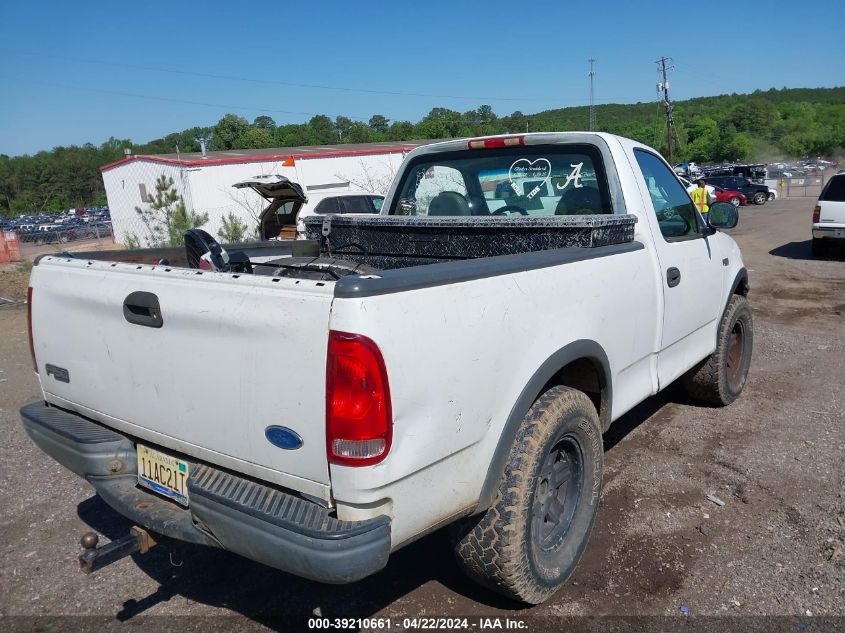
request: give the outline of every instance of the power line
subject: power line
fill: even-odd
[[[30,52],[0,48],[0,52],[8,54],[15,54],[61,60],[76,63],[92,64],[188,76],[192,76],[212,79],[301,88],[398,96],[435,98],[473,101],[477,102],[490,101],[521,102],[529,101],[552,102],[557,102],[559,99],[543,98],[514,98],[490,96],[468,96],[400,91],[379,90],[375,89],[302,83],[201,72],[159,67],[89,59]]]
[[[319,113],[284,110],[259,106],[250,106],[214,103],[200,101],[150,95],[97,88],[85,87],[50,82],[28,78],[22,78],[0,74],[0,78],[31,83],[49,87],[80,91],[90,93],[97,93],[163,102],[168,102],[233,110],[239,110],[263,112],[301,116],[312,116],[325,115],[328,113]],[[345,114],[344,116],[362,121],[368,117]]]

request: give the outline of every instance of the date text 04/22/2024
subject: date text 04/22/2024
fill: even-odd
[[[513,618],[486,617],[476,618],[420,617],[407,617],[400,620],[391,618],[321,618],[309,618],[308,623],[309,630],[356,630],[360,629],[375,630],[486,630],[527,630],[527,622],[521,619]]]

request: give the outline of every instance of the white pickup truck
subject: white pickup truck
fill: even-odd
[[[736,226],[737,212],[729,203],[714,203],[705,222],[670,167],[654,150],[624,138],[599,133],[542,133],[449,141],[419,148],[407,155],[378,217],[347,220],[357,236],[349,242],[332,218],[319,219],[309,265],[276,263],[264,274],[43,255],[33,268],[29,300],[31,348],[44,399],[21,408],[24,427],[40,448],[91,484],[106,503],[151,533],[225,549],[300,576],[330,583],[350,583],[384,568],[391,552],[442,526],[452,524],[455,553],[467,575],[494,590],[527,603],[539,603],[554,593],[572,573],[586,546],[601,496],[604,430],[631,408],[681,377],[692,396],[716,405],[729,405],[744,388],[751,357],[753,334],[746,273],[737,244],[720,229]]]

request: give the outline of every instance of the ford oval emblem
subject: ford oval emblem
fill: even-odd
[[[267,440],[275,446],[287,450],[295,450],[300,448],[303,444],[302,438],[295,432],[287,427],[277,426],[268,426],[265,430],[265,436]]]

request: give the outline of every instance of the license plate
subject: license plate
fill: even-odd
[[[184,506],[188,506],[188,499],[187,480],[189,472],[189,467],[187,463],[177,458],[137,443],[138,484],[171,499]]]

